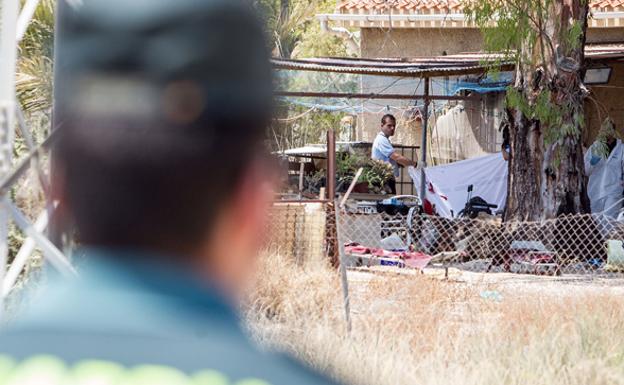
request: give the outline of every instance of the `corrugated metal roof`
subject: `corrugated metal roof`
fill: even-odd
[[[272,60],[275,69],[328,72],[386,76],[417,77],[433,77],[483,73],[488,67],[487,62],[493,63],[503,56],[476,52],[445,56],[402,59],[329,58],[317,58],[294,60],[280,59],[276,58]],[[594,61],[598,60],[619,59],[624,59],[624,44],[615,44],[613,45],[587,45],[585,51],[586,59]],[[513,64],[508,62],[500,63],[501,70],[513,70]]]
[[[365,60],[335,59],[326,59],[287,60],[279,59],[273,59],[274,68],[281,69],[324,72],[345,73],[368,75],[414,77],[421,77],[450,76],[463,74],[480,73],[486,70],[486,66],[482,64],[477,60],[445,60],[441,58],[423,59],[416,61]],[[501,69],[509,69],[510,63],[504,63]]]

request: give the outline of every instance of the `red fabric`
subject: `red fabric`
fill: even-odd
[[[345,244],[345,252],[349,254],[361,255],[368,254],[378,257],[400,259],[404,261],[406,265],[413,268],[422,269],[430,262],[433,257],[422,252],[408,251],[390,251],[380,248],[369,248],[355,243]]]
[[[422,269],[427,266],[433,257],[424,253],[420,252],[405,252],[404,255],[404,260],[406,265],[413,268]]]
[[[527,262],[533,264],[547,263],[551,263],[555,262],[554,256],[551,252],[545,251],[538,251],[518,249],[512,250],[510,255],[512,260],[519,262]]]
[[[371,254],[371,249],[367,248],[367,247],[355,244],[351,245],[345,245],[345,252],[349,254]]]
[[[546,253],[534,252],[529,255],[527,259],[532,263],[534,264],[545,263],[550,263],[554,262],[554,257],[551,253]]]
[[[423,210],[425,214],[430,215],[434,215],[433,208],[433,207],[430,201],[426,199],[425,200],[423,206]]]

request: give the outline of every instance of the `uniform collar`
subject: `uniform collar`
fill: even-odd
[[[124,250],[93,248],[78,249],[75,254],[79,260],[80,279],[89,280],[90,284],[99,284],[110,285],[111,281],[118,285],[118,289],[139,292],[148,292],[173,301],[198,315],[210,315],[211,319],[217,316],[227,321],[238,320],[238,316],[234,310],[233,301],[227,297],[221,289],[199,277],[192,269],[161,261],[166,260],[176,260],[172,258],[163,258],[155,253],[133,250]]]

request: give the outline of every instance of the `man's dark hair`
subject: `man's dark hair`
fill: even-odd
[[[271,71],[261,26],[243,1],[154,0],[149,3],[123,0],[90,0],[80,8],[67,10],[63,18],[56,82],[60,88],[55,112],[61,136],[57,148],[57,156],[64,178],[64,192],[80,243],[95,246],[149,249],[180,255],[193,252],[240,183],[241,179],[261,152],[261,142],[271,115]]]
[[[387,119],[391,119],[392,120],[396,123],[396,118],[391,114],[385,114],[381,119],[381,123],[382,125],[386,124]]]

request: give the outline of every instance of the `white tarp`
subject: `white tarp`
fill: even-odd
[[[464,208],[467,197],[467,189],[469,185],[473,184],[473,196],[479,196],[489,203],[498,205],[497,211],[504,208],[507,191],[507,182],[508,166],[501,153],[497,153],[476,158],[456,162],[449,164],[426,168],[425,171],[428,185],[426,199],[435,204],[437,213],[442,216],[451,217],[451,209],[454,217]],[[410,167],[409,173],[413,180],[417,191],[420,191],[420,171]]]

